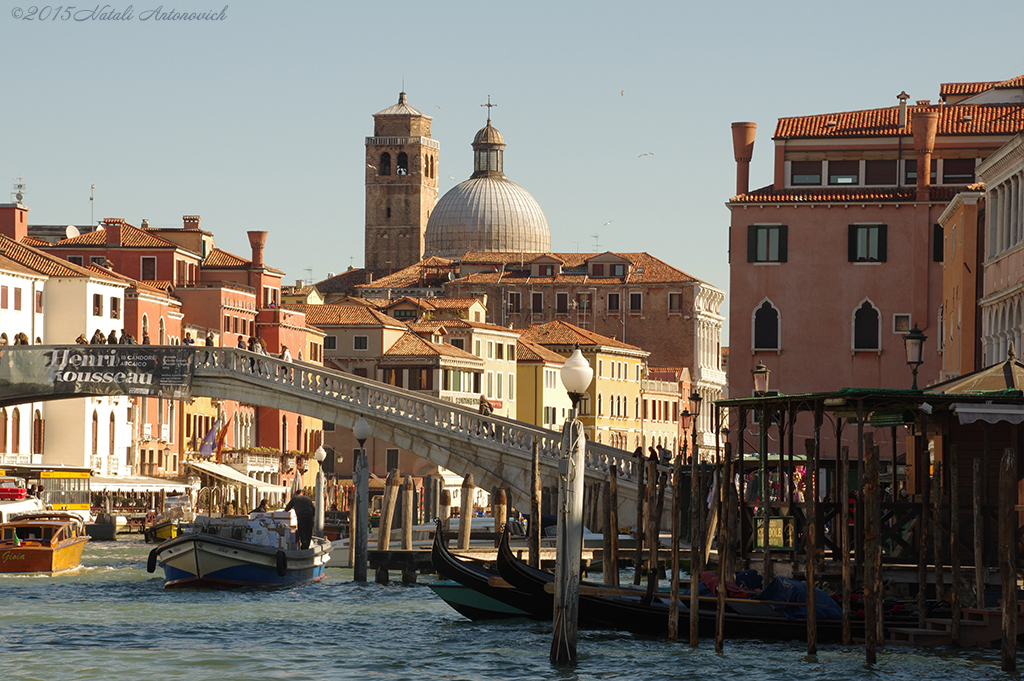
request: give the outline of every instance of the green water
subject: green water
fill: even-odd
[[[999,651],[903,648],[883,648],[874,667],[864,665],[863,649],[822,645],[816,658],[807,658],[804,644],[769,644],[746,640],[728,641],[723,655],[714,651],[713,641],[702,641],[699,647],[611,632],[580,632],[578,665],[561,671],[548,664],[551,624],[520,620],[473,624],[449,608],[427,588],[352,584],[349,569],[329,568],[323,582],[281,591],[167,591],[160,577],[144,571],[149,545],[123,538],[116,542],[92,542],[86,547],[81,570],[56,576],[0,576],[0,680],[72,680],[215,679],[219,681],[282,679],[467,679],[650,680],[673,679],[757,680],[848,679],[913,680],[1018,678],[999,671]]]

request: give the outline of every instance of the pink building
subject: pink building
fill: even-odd
[[[734,149],[737,162],[737,194],[726,203],[731,211],[730,391],[733,398],[753,393],[752,369],[761,361],[771,370],[771,388],[790,394],[829,391],[845,387],[910,389],[912,373],[906,364],[903,338],[915,325],[929,336],[917,382],[920,387],[936,381],[943,366],[942,291],[943,235],[939,220],[951,199],[975,182],[975,168],[1024,127],[1024,77],[1002,83],[956,83],[943,85],[938,104],[922,101],[908,106],[908,95],[900,93],[897,106],[780,119],[775,131],[775,169],[772,183],[754,191],[747,186],[754,141],[754,123],[733,123]]]

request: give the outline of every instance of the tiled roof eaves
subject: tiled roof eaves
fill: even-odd
[[[776,191],[770,184],[769,186],[729,198],[727,204],[771,204],[790,203],[802,205],[816,204],[875,203],[916,203],[916,188],[875,188],[784,189]],[[959,192],[964,190],[965,186],[938,186],[932,185],[929,202],[947,203]]]
[[[804,116],[780,118],[772,140],[858,138],[912,136],[914,113],[921,111],[935,111],[939,113],[937,133],[938,137],[1004,134],[1013,134],[1024,130],[1024,104],[964,104],[908,107],[907,127],[898,127],[898,107],[810,115]]]

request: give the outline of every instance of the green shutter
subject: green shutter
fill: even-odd
[[[848,262],[855,262],[858,260],[857,255],[857,249],[858,227],[857,225],[848,225]]]
[[[747,262],[757,262],[757,241],[758,227],[755,225],[748,225],[747,252]]]
[[[887,259],[887,225],[882,224],[878,226],[879,230],[878,241],[878,262],[885,262]]]
[[[787,262],[788,254],[788,225],[782,225],[778,227],[779,231],[779,255],[778,262]]]

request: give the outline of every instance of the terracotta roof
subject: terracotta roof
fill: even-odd
[[[41,274],[17,261],[7,257],[2,253],[0,253],[0,270],[17,273],[38,276]]]
[[[564,365],[566,358],[534,342],[521,338],[517,341],[516,358],[517,362],[540,362]]]
[[[129,224],[121,220],[113,220],[108,219],[103,222],[109,224],[120,224],[120,247],[131,248],[165,248],[178,249],[177,244],[152,234],[147,231]],[[97,229],[91,232],[74,237],[63,239],[52,245],[56,248],[91,246],[107,246],[107,232],[102,229]]]
[[[482,363],[481,359],[468,352],[447,344],[438,344],[430,342],[410,331],[402,335],[384,354],[384,357],[423,356],[446,356],[461,359],[468,359]]]
[[[70,278],[90,277],[110,281],[121,281],[107,273],[102,274],[71,263],[59,257],[15,241],[0,234],[0,253],[35,272],[55,277]]]
[[[439,282],[446,279],[440,273],[453,270],[453,261],[436,256],[432,256],[406,268],[380,278],[375,281],[357,286],[357,288],[396,288],[419,287],[438,284],[429,282],[435,278]]]
[[[633,350],[642,350],[640,348],[571,324],[561,320],[555,320],[542,325],[533,325],[519,332],[524,339],[543,345],[571,345],[578,344],[582,346],[602,346]]]
[[[243,268],[248,269],[252,261],[230,253],[215,247],[207,257],[202,266],[205,268],[218,268],[222,269],[233,268]]]
[[[777,190],[771,185],[764,187],[745,194],[732,197],[728,203],[801,203],[805,204],[818,203],[907,203],[916,201],[916,187],[891,188],[869,187],[857,187],[843,188],[835,187],[815,189],[798,189],[790,188]],[[938,186],[932,185],[930,189],[931,201],[949,202],[964,187],[960,186]]]
[[[908,106],[907,126],[903,128],[898,127],[898,107],[893,107],[785,118],[779,119],[773,139],[887,137],[912,135],[914,113],[920,111],[935,111],[939,113],[937,136],[1015,134],[1024,130],[1024,104],[959,104],[949,106]]]
[[[296,304],[287,307],[302,312],[306,315],[306,324],[314,326],[337,326],[342,325],[388,327],[405,328],[407,325],[372,308],[356,305],[326,304],[322,305]]]
[[[639,284],[696,282],[698,279],[645,252],[637,253],[554,253],[550,254],[565,263],[563,273],[552,276],[532,277],[519,273],[476,273],[456,280],[452,283],[482,283],[527,284],[531,282],[555,283],[568,285],[585,283],[590,286],[621,286],[622,277],[593,277],[573,270],[585,267],[592,258],[611,254],[630,262],[632,266],[629,276],[629,282]],[[483,258],[488,255],[501,256],[510,254],[466,254],[479,257],[478,262],[483,262]],[[542,254],[526,254],[528,258],[533,259]]]
[[[28,246],[37,247],[47,247],[51,246],[50,242],[31,236],[26,236],[21,239],[21,243]]]
[[[472,305],[479,302],[476,298],[424,298],[409,296],[404,297],[390,301],[384,307],[386,310],[404,303],[407,304],[412,304],[423,310],[429,311],[440,310],[462,310],[470,308]]]
[[[940,98],[944,98],[951,95],[974,95],[992,89],[1000,89],[1019,88],[1024,87],[1024,75],[1003,81],[979,82],[949,83],[944,83],[940,85]]]
[[[360,268],[361,269],[351,269],[319,282],[314,285],[321,294],[334,293],[354,293],[357,285],[365,283],[372,273],[368,270]]]
[[[437,320],[417,322],[409,325],[414,328],[418,325],[422,325],[435,324],[450,329],[476,329],[518,334],[520,331],[497,325],[481,322],[475,322],[463,319],[447,319],[443,320]],[[429,328],[424,325],[424,329]]]

